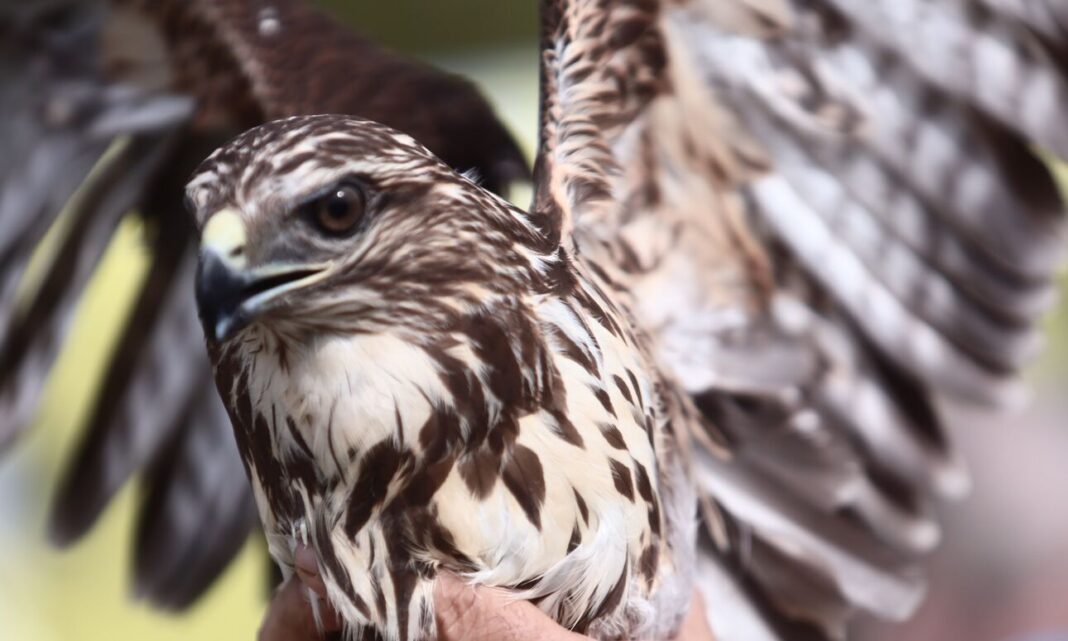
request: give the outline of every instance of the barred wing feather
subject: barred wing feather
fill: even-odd
[[[535,205],[547,228],[572,236],[577,253],[619,285],[663,365],[703,412],[707,433],[695,434],[694,475],[705,494],[704,572],[713,626],[723,639],[841,638],[858,611],[898,620],[914,611],[925,590],[919,563],[941,538],[931,505],[968,489],[968,477],[945,432],[938,399],[1010,406],[1021,397],[1018,371],[1041,346],[1035,322],[1054,300],[1054,276],[1066,245],[1064,205],[1039,150],[1068,157],[1064,14],[1054,2],[989,0],[687,0],[618,2],[545,2],[542,132]],[[710,434],[729,445],[729,455],[702,446]]]

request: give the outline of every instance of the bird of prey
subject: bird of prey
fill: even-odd
[[[296,544],[310,541],[349,634],[418,641],[435,637],[431,586],[442,568],[531,600],[561,623],[599,639],[670,638],[695,580],[703,586],[718,636],[730,640],[842,638],[858,611],[898,620],[914,610],[924,591],[916,563],[940,538],[930,503],[967,488],[967,477],[944,436],[938,397],[981,403],[1010,403],[1018,393],[1016,371],[1035,346],[1034,320],[1050,301],[1052,272],[1063,250],[1065,215],[1051,176],[1030,144],[1066,157],[1063,15],[1052,4],[944,0],[666,1],[545,0],[541,57],[541,128],[533,204],[524,213],[448,168],[412,138],[373,122],[327,115],[284,120],[254,128],[209,157],[186,189],[202,238],[196,295],[220,394],[232,419],[274,560],[291,567]]]
[[[968,479],[945,434],[940,400],[1007,404],[1018,397],[1017,369],[1036,348],[1034,321],[1051,300],[1051,277],[1064,249],[1064,210],[1054,182],[1032,145],[1068,157],[1065,14],[1056,2],[981,0],[546,0],[542,3],[541,128],[532,205],[520,211],[449,168],[411,137],[367,120],[327,115],[279,120],[247,132],[208,157],[186,189],[201,237],[196,295],[220,394],[229,412],[274,559],[288,567],[300,541],[314,548],[333,604],[355,638],[419,641],[435,638],[431,586],[442,569],[530,600],[566,626],[599,639],[671,638],[695,581],[702,586],[718,639],[746,641],[843,638],[858,612],[898,620],[913,612],[924,593],[919,561],[940,539],[932,503],[966,490]]]
[[[131,475],[144,467],[147,490],[140,514],[134,552],[137,592],[161,605],[179,609],[197,597],[234,555],[256,523],[253,502],[232,441],[230,425],[212,385],[192,295],[196,256],[192,224],[182,208],[182,187],[199,162],[219,144],[254,125],[286,115],[331,112],[368,116],[415,136],[457,170],[477,172],[484,186],[496,190],[529,173],[520,151],[472,84],[379,48],[298,0],[52,0],[4,4],[0,11],[3,117],[0,134],[6,146],[0,167],[0,444],[9,443],[29,421],[77,300],[123,214],[136,209],[147,219],[150,268],[105,375],[84,436],[58,493],[51,526],[52,538],[64,544],[86,533],[109,500]],[[36,284],[20,294],[31,252],[70,200]]]

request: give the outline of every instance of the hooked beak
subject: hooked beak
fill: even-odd
[[[326,266],[319,264],[296,264],[280,263],[249,267],[246,252],[247,235],[244,222],[238,212],[228,208],[215,213],[208,221],[203,230],[196,279],[196,300],[205,335],[212,341],[223,342],[234,336],[267,308],[268,303],[284,293],[310,285],[325,276]]]

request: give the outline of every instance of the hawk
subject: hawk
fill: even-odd
[[[457,170],[476,172],[485,186],[496,191],[529,174],[521,152],[475,88],[466,81],[382,49],[299,0],[70,0],[6,3],[0,11],[3,118],[0,135],[7,145],[0,169],[0,444],[10,443],[29,422],[77,301],[123,214],[136,209],[146,218],[150,267],[105,375],[80,444],[56,497],[50,530],[53,540],[66,544],[84,535],[125,480],[143,467],[148,490],[139,516],[134,555],[137,592],[160,605],[181,609],[201,594],[226,565],[255,526],[254,504],[233,446],[229,422],[213,388],[192,296],[196,257],[193,227],[181,204],[184,183],[200,161],[222,142],[257,124],[283,116],[329,112],[365,115],[415,136]],[[19,294],[32,251],[69,201],[37,286]]]
[[[436,637],[430,588],[441,570],[530,599],[563,625],[598,639],[671,638],[695,581],[703,588],[718,638],[735,640],[843,638],[857,613],[902,620],[916,608],[924,589],[918,562],[940,539],[931,504],[967,489],[967,475],[948,442],[937,400],[1008,404],[1020,394],[1016,371],[1035,348],[1035,319],[1049,304],[1064,242],[1064,205],[1034,145],[1067,157],[1064,13],[1052,2],[925,0],[546,0],[542,2],[541,125],[532,205],[519,210],[448,167],[412,137],[368,120],[331,114],[262,124],[208,157],[186,188],[201,240],[196,295],[218,390],[230,415],[273,557],[285,568],[302,542],[314,548],[332,601],[354,638],[422,641]]]

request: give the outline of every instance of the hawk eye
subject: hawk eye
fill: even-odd
[[[307,214],[315,225],[323,231],[332,235],[341,235],[353,231],[361,219],[365,208],[365,198],[361,189],[357,186],[350,184],[340,184],[305,206]]]

